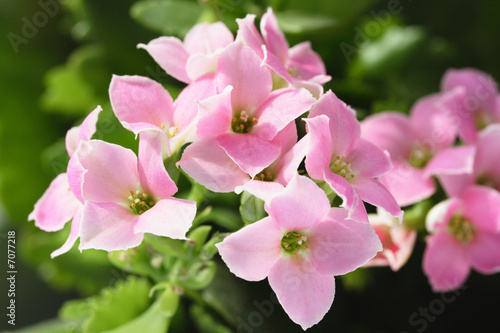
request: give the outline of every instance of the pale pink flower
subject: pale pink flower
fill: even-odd
[[[118,76],[114,75],[111,82],[109,91],[111,103],[115,114],[125,128],[136,134],[145,131],[154,131],[162,137],[163,142],[164,156],[169,155],[179,150],[183,144],[196,140],[196,124],[198,109],[197,101],[204,99],[215,94],[215,86],[212,76],[204,77],[186,86],[174,102],[168,91],[159,83],[146,77],[136,76]]]
[[[275,74],[284,79],[285,83],[308,89],[318,99],[323,91],[322,86],[332,78],[326,74],[325,66],[319,55],[312,50],[309,42],[304,42],[296,45],[290,49],[286,39],[283,33],[280,29],[276,18],[271,8],[268,8],[267,12],[262,17],[260,26],[261,36],[254,25],[255,15],[249,14],[243,19],[236,19],[239,27],[237,34],[236,40],[242,41],[252,49]],[[274,77],[275,83],[279,82],[278,77]]]
[[[188,175],[214,192],[231,192],[237,186],[256,176],[279,157],[282,147],[282,139],[277,134],[298,117],[309,109],[315,100],[306,89],[281,89],[272,91],[271,75],[251,49],[241,43],[233,43],[220,54],[216,75],[217,88],[221,93],[199,102],[199,117],[197,127],[198,140],[186,148],[179,164]]]
[[[369,224],[360,223],[347,219],[347,211],[342,208],[331,208],[325,193],[310,179],[296,174],[285,189],[266,203],[265,208],[269,216],[245,227],[229,236],[217,245],[222,258],[234,275],[249,281],[259,281],[267,278],[280,303],[290,318],[305,330],[320,321],[332,305],[335,291],[335,283],[334,276],[345,274],[364,264],[382,249],[380,242]]]
[[[42,230],[51,232],[61,230],[68,221],[72,220],[70,235],[65,243],[62,247],[52,252],[51,258],[60,255],[70,250],[78,237],[79,228],[81,216],[81,210],[83,206],[83,200],[72,192],[68,183],[68,177],[67,173],[61,173],[52,181],[49,187],[35,205],[34,210],[28,215],[28,220],[34,220],[36,226]],[[89,141],[96,130],[96,125],[99,113],[103,110],[99,106],[84,119],[81,125],[71,128],[66,135],[66,148],[70,159],[81,141]]]
[[[147,45],[139,43],[138,48],[144,48],[163,69],[170,75],[178,80],[186,83],[190,83],[198,79],[208,73],[214,72],[216,68],[217,58],[222,49],[231,43],[234,39],[233,35],[225,25],[219,21],[215,23],[201,23],[194,26],[186,35],[183,42],[175,37],[160,37],[151,41]]]
[[[488,187],[478,186],[471,186],[464,190],[459,196],[453,197],[437,205],[429,212],[426,220],[427,228],[431,234],[427,239],[427,245],[423,258],[423,269],[432,287],[435,292],[442,292],[455,289],[462,285],[467,279],[471,268],[483,274],[490,274],[500,271],[500,193]]]
[[[456,128],[450,121],[451,107],[463,98],[463,91],[459,88],[444,94],[438,94],[426,97],[416,102],[412,109],[409,117],[397,112],[384,112],[370,116],[361,122],[361,137],[388,151],[392,160],[393,168],[389,173],[380,176],[379,180],[393,195],[399,205],[406,206],[416,203],[431,196],[437,189],[432,175],[471,173],[475,150],[473,146],[465,146],[451,147],[456,139]]]
[[[475,142],[472,146],[475,147],[476,151],[474,158],[472,173],[464,173],[457,175],[438,175],[438,179],[449,197],[457,195],[466,188],[474,184],[478,184],[488,186],[500,191],[500,169],[499,165],[500,157],[500,124],[491,124],[480,132]]]
[[[467,143],[472,143],[476,140],[478,132],[489,124],[500,122],[500,105],[497,84],[492,77],[481,71],[470,68],[463,69],[451,69],[447,71],[443,77],[441,85],[442,91],[446,92],[454,89],[460,87],[465,90],[466,97],[457,104],[453,110],[454,121],[458,124],[458,132],[462,140]]]
[[[386,173],[391,170],[391,164],[388,154],[368,141],[360,138],[360,124],[356,118],[353,110],[335,96],[332,92],[328,90],[312,108],[306,121],[310,139],[305,164],[307,172],[313,179],[326,181],[329,185],[343,200],[342,206],[349,209],[349,217],[359,221],[368,222],[367,213],[363,201],[382,208],[395,217],[401,218],[403,213],[391,194],[381,183],[374,179]]]
[[[145,233],[185,240],[185,234],[190,228],[196,212],[196,203],[172,197],[178,190],[165,169],[162,156],[162,144],[160,138],[153,133],[143,131],[140,135],[139,150],[139,158],[130,150],[117,145],[97,140],[80,143],[75,160],[68,169],[68,177],[70,186],[78,188],[76,192],[80,192],[85,201],[83,209],[80,230],[80,250],[92,248],[110,251],[128,249],[139,245],[142,241]]]
[[[364,265],[365,267],[374,266],[388,266],[394,271],[398,271],[408,260],[413,250],[417,238],[417,234],[416,230],[407,228],[404,223],[400,224],[398,219],[391,216],[378,208],[377,214],[368,214],[369,222],[379,238],[384,249]]]

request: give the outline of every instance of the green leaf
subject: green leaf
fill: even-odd
[[[89,302],[92,312],[90,316],[83,326],[83,333],[101,333],[113,329],[122,325],[135,318],[145,310],[149,304],[149,291],[151,287],[150,283],[145,279],[130,277],[125,281],[120,281],[112,288],[103,289],[98,296],[90,298]]]
[[[359,268],[345,275],[341,275],[340,278],[345,289],[355,291],[360,293],[364,291],[373,281],[373,277],[367,269],[363,268]]]
[[[204,245],[200,254],[200,258],[203,260],[210,260],[214,255],[218,253],[218,248],[214,245],[222,241],[227,235],[228,234],[221,234],[217,232],[216,232],[208,242],[204,244]]]
[[[127,272],[134,273],[151,277],[157,280],[161,278],[161,273],[159,269],[161,266],[161,260],[159,265],[154,262],[154,257],[147,250],[147,245],[144,241],[142,244],[135,248],[122,251],[113,251],[108,253],[108,257],[113,265]],[[157,255],[162,257],[159,253]]]
[[[15,333],[76,333],[81,332],[75,326],[65,321],[57,319],[53,319],[44,321],[31,326],[25,327],[21,329],[15,331]],[[1,331],[4,333],[9,333],[6,331]]]
[[[195,253],[199,253],[201,250],[206,240],[207,239],[212,228],[211,226],[200,226],[190,232],[189,233],[187,237],[195,242]]]
[[[208,206],[200,213],[196,217],[193,223],[193,225],[201,224],[207,222],[212,222],[230,231],[235,231],[240,229],[243,225],[241,217],[235,210],[231,208],[219,207]]]
[[[241,196],[241,203],[239,209],[242,218],[245,224],[249,224],[257,221],[265,217],[266,213],[264,209],[264,201],[255,197],[247,192],[243,192]]]
[[[211,315],[200,306],[195,304],[196,305],[191,306],[190,311],[190,315],[199,332],[204,333],[230,333],[232,332],[230,328],[222,324],[215,320],[213,316]]]
[[[200,262],[196,262],[190,266],[184,274],[180,276],[177,276],[177,281],[180,286],[190,289],[195,290],[202,289],[206,287],[211,283],[215,276],[217,267],[213,261],[204,261]]]
[[[183,258],[187,256],[184,250],[184,242],[180,240],[176,239],[172,239],[167,237],[163,237],[150,234],[146,234],[145,239],[154,249],[163,254],[169,255],[174,257]]]
[[[280,28],[286,33],[294,33],[296,34],[310,32],[326,29],[336,28],[340,24],[335,18],[317,13],[312,13],[310,14],[302,12],[291,11],[281,12],[275,14],[279,23]]]
[[[131,9],[131,16],[136,20],[145,26],[166,35],[174,35],[182,37],[197,23],[199,18],[203,12],[203,8],[196,3],[183,1],[150,1],[138,2],[133,5]]]

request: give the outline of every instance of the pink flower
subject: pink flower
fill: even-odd
[[[390,171],[391,165],[388,155],[371,143],[360,138],[360,126],[353,111],[330,91],[327,91],[312,108],[306,122],[310,137],[308,150],[305,163],[306,169],[311,178],[326,181],[329,185],[343,200],[342,206],[350,210],[349,217],[359,221],[368,222],[367,213],[362,201],[382,208],[389,212],[392,216],[401,218],[403,213],[392,196],[382,184],[374,179]]]
[[[145,232],[177,239],[185,239],[185,234],[191,226],[196,212],[196,203],[172,197],[177,191],[176,185],[170,178],[163,165],[161,139],[153,133],[144,132],[140,134],[139,151],[139,159],[131,150],[98,140],[82,142],[76,154],[77,158],[68,170],[69,183],[73,187],[77,187],[85,201],[80,228],[80,250],[92,248],[110,251],[128,249],[139,245],[142,241]]]
[[[207,74],[215,71],[217,62],[217,58],[222,49],[231,43],[234,39],[233,35],[225,25],[221,22],[211,23],[201,23],[196,25],[187,33],[183,42],[175,37],[161,37],[150,41],[147,45],[139,44],[138,48],[144,48],[163,69],[170,75],[182,82],[190,83]]]
[[[456,175],[438,175],[438,178],[449,197],[457,195],[466,188],[474,184],[489,186],[500,191],[500,169],[498,165],[500,158],[500,124],[491,124],[480,132],[475,143],[471,148],[475,147],[476,151],[473,162],[472,173],[464,173]]]
[[[180,149],[183,144],[194,141],[196,137],[195,131],[198,108],[197,101],[206,98],[215,94],[215,85],[211,76],[201,78],[185,87],[174,103],[168,91],[159,83],[148,78],[139,76],[118,76],[114,75],[110,85],[109,92],[112,106],[115,114],[125,128],[136,134],[145,131],[154,131],[160,134],[164,143],[165,156]]]
[[[246,227],[231,235],[217,245],[222,258],[232,273],[241,278],[250,281],[259,281],[267,278],[279,301],[292,320],[300,325],[304,330],[319,322],[330,308],[334,299],[335,287],[334,276],[344,274],[355,269],[373,257],[381,248],[381,244],[369,224],[359,223],[347,219],[347,210],[340,208],[331,208],[326,195],[315,183],[306,177],[295,175],[286,188],[280,193],[267,202],[265,208],[269,216]]]
[[[480,186],[470,186],[457,197],[453,197],[435,206],[429,213],[426,221],[428,230],[431,234],[427,240],[427,245],[423,259],[423,272],[428,276],[430,284],[435,292],[442,292],[455,289],[462,285],[468,277],[471,268],[483,274],[490,274],[500,271],[500,194],[492,189]]]
[[[188,175],[212,191],[221,192],[231,192],[236,187],[254,177],[276,160],[282,149],[282,139],[277,134],[298,117],[309,109],[315,100],[306,89],[280,89],[272,92],[272,82],[270,73],[266,68],[261,66],[261,61],[252,50],[240,43],[233,43],[220,54],[217,68],[216,81],[219,94],[199,102],[199,118],[197,126],[197,133],[199,140],[187,147],[179,164]]]
[[[465,69],[451,69],[446,72],[441,82],[442,91],[446,92],[459,87],[465,90],[466,97],[453,109],[453,115],[456,119],[459,134],[463,141],[467,143],[473,143],[476,139],[478,131],[486,127],[488,124],[500,122],[500,105],[497,84],[488,74],[475,69],[467,68]]]
[[[413,107],[409,117],[397,112],[383,112],[366,118],[361,124],[361,134],[363,138],[388,151],[394,167],[390,172],[380,177],[380,181],[394,196],[399,205],[406,206],[413,204],[431,196],[437,190],[432,175],[471,173],[475,149],[470,146],[451,147],[456,140],[456,128],[451,121],[452,106],[463,98],[463,90],[458,88],[450,92],[429,96],[418,101]]]
[[[367,262],[364,266],[388,266],[394,271],[398,271],[408,260],[413,250],[417,236],[416,230],[408,229],[404,224],[400,224],[399,221],[388,214],[379,209],[376,214],[367,214],[371,225],[382,243],[383,250],[377,254],[374,258]]]
[[[255,15],[249,14],[243,19],[237,19],[239,28],[237,34],[236,40],[242,41],[251,48],[278,77],[274,77],[275,84],[284,79],[286,81],[277,85],[279,86],[287,83],[298,87],[303,87],[307,89],[317,98],[323,93],[322,85],[332,78],[326,74],[325,66],[319,55],[312,50],[309,42],[304,42],[296,45],[290,49],[283,33],[280,29],[275,16],[271,8],[268,8],[268,11],[263,15],[260,26],[261,36],[254,25]]]
[[[70,189],[68,182],[68,177],[67,173],[61,173],[52,181],[49,187],[35,205],[34,210],[28,215],[28,220],[34,220],[37,227],[45,231],[51,232],[61,230],[68,221],[72,220],[70,235],[65,243],[62,247],[52,252],[51,257],[53,258],[70,250],[78,237],[78,233],[83,203]],[[71,158],[81,141],[89,141],[96,130],[96,125],[99,113],[103,110],[99,106],[87,116],[80,126],[73,127],[67,132],[66,139],[66,147],[68,154]]]

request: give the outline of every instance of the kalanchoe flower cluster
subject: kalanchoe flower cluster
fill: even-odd
[[[436,190],[435,176],[449,198],[435,206],[427,216],[428,243],[423,260],[423,269],[434,291],[446,291],[458,288],[465,282],[471,267],[484,275],[500,271],[500,169],[498,163],[500,156],[498,145],[500,138],[499,112],[500,102],[496,83],[485,73],[472,69],[450,69],[443,77],[442,92],[422,99],[413,106],[408,117],[396,112],[383,112],[366,118],[361,125],[363,137],[389,152],[395,169],[379,178],[382,183],[387,186],[401,206],[407,206],[432,196]],[[455,144],[458,139],[463,142]]]
[[[332,305],[335,291],[334,276],[343,275],[361,266],[386,265],[397,271],[408,259],[416,239],[416,232],[401,224],[403,212],[399,206],[408,206],[433,195],[436,190],[435,175],[452,198],[440,205],[429,216],[429,246],[424,258],[424,269],[436,291],[456,287],[466,278],[470,267],[484,273],[494,272],[500,267],[498,241],[500,227],[498,206],[500,179],[494,146],[500,137],[500,126],[491,125],[480,132],[471,131],[471,125],[450,120],[473,119],[482,126],[498,119],[496,86],[476,72],[452,72],[444,79],[443,92],[417,102],[408,117],[391,111],[370,117],[360,124],[354,111],[331,91],[324,93],[322,85],[330,79],[320,58],[306,42],[290,48],[270,8],[260,21],[260,33],[255,26],[253,14],[238,20],[236,38],[221,22],[197,24],[182,40],[172,37],[161,37],[139,47],[145,49],[169,75],[187,84],[175,100],[159,82],[141,76],[113,76],[109,91],[112,108],[120,123],[139,138],[138,156],[130,149],[92,138],[100,108],[93,111],[80,126],[69,131],[66,142],[70,159],[67,172],[58,176],[38,202],[29,217],[40,228],[47,231],[60,230],[68,220],[73,220],[69,239],[53,256],[67,252],[80,237],[79,249],[125,250],[139,246],[147,233],[169,238],[185,240],[196,216],[196,202],[177,198],[178,187],[164,167],[166,158],[195,182],[214,192],[247,192],[263,200],[267,216],[226,237],[217,247],[223,260],[236,276],[251,281],[268,279],[286,313],[305,330],[319,322]],[[468,110],[466,100],[478,91],[493,93],[480,95],[488,101]],[[367,214],[365,202],[380,208],[377,216]],[[298,137],[297,123],[305,124],[307,135]],[[453,146],[458,134],[468,145]],[[440,261],[455,258],[455,262],[440,266]]]

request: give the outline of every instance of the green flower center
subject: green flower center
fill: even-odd
[[[299,255],[303,253],[303,252],[307,247],[307,238],[302,232],[298,231],[293,231],[286,233],[283,237],[281,241],[281,246],[284,251],[289,254],[295,255]]]
[[[454,215],[451,219],[447,228],[448,232],[463,244],[468,244],[474,239],[476,228],[472,223],[460,215]]]
[[[430,161],[433,156],[433,153],[427,148],[423,146],[417,144],[410,154],[409,159],[409,163],[413,166],[417,168],[423,168]]]
[[[257,118],[253,117],[250,117],[250,116],[247,111],[244,110],[239,112],[234,113],[231,126],[234,133],[247,133],[251,131],[253,127],[257,122]]]
[[[255,176],[255,180],[266,181],[273,181],[274,179],[273,173],[271,171],[266,168],[261,172]]]
[[[142,214],[154,206],[156,202],[155,201],[150,194],[140,190],[130,191],[129,199],[130,203],[129,207],[134,214],[138,215]]]
[[[355,175],[351,167],[351,163],[347,161],[345,161],[345,157],[341,155],[342,156],[338,156],[333,160],[332,161],[330,165],[330,170],[334,173],[345,178],[348,182],[352,181],[355,177]]]
[[[494,122],[494,121],[490,115],[485,112],[477,111],[475,112],[474,113],[474,119],[475,125],[478,130],[481,130],[485,128],[490,124]]]

